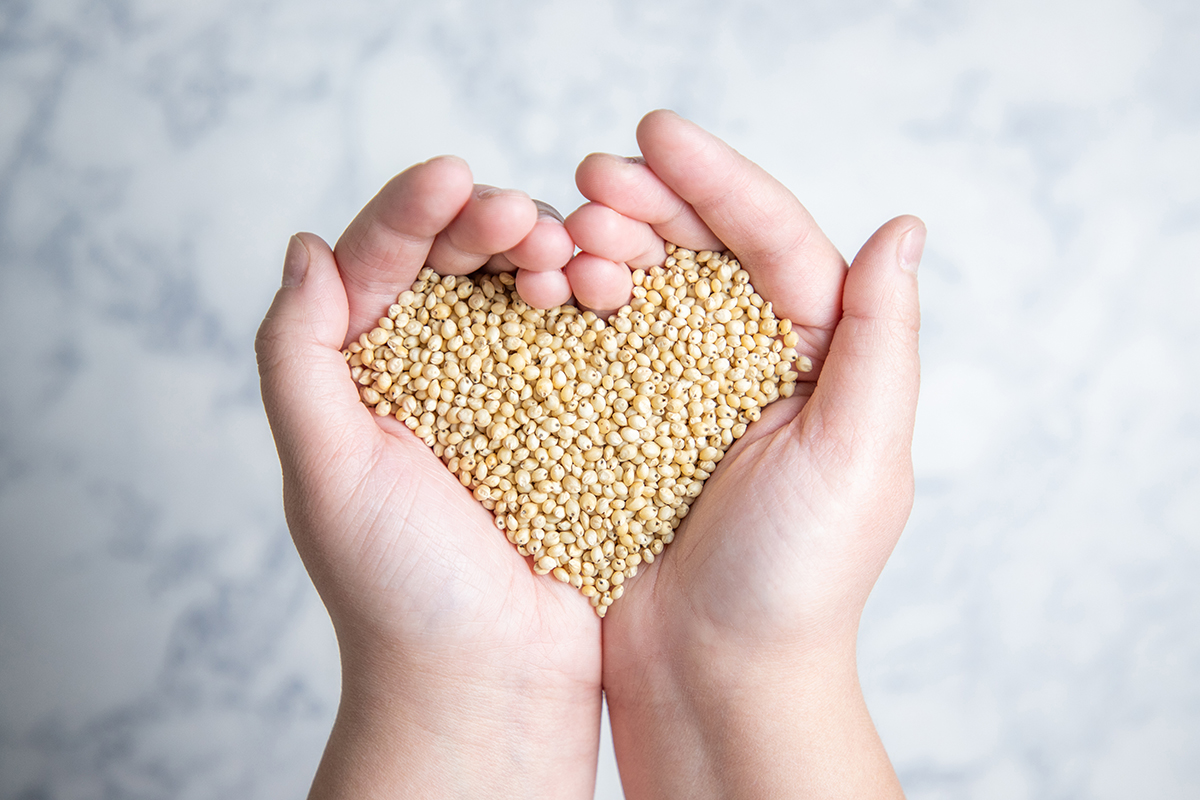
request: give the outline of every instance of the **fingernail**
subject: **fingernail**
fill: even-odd
[[[534,199],[533,201],[538,210],[539,218],[546,217],[552,218],[561,223],[564,222],[564,217],[551,205],[542,201]]]
[[[476,192],[476,197],[481,200],[486,199],[506,193],[505,189],[490,186],[480,185]]]
[[[282,283],[282,288],[297,288],[303,284],[309,264],[309,254],[305,244],[294,234],[289,241],[285,256]]]
[[[924,225],[918,224],[905,233],[898,246],[898,255],[900,267],[907,272],[916,274],[922,257],[926,236],[926,230]]]

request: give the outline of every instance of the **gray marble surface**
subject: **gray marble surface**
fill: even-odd
[[[924,378],[915,451],[919,493],[911,523],[866,610],[859,653],[868,702],[910,798],[1190,798],[1200,796],[1200,149],[1200,7],[1192,0],[988,2],[941,0],[517,3],[228,0],[193,4],[134,0],[0,0],[0,627],[0,799],[300,797],[307,787],[336,709],[338,668],[330,624],[289,542],[280,507],[278,466],[258,397],[251,338],[276,286],[287,235],[304,228],[332,239],[391,173],[443,151],[465,156],[482,182],[521,187],[567,211],[581,201],[570,180],[575,162],[590,150],[633,152],[633,126],[645,110],[668,105],[715,131],[789,184],[848,255],[887,217],[919,213],[931,229],[922,277]],[[604,753],[596,797],[621,797],[610,753]]]

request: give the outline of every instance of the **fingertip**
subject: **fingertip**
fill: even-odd
[[[441,154],[426,160],[423,164],[443,163],[447,165],[460,165],[469,171],[469,166],[465,159],[453,154]]]
[[[632,276],[628,267],[624,263],[619,263],[584,252],[573,257],[564,270],[574,296],[579,305],[595,311],[598,316],[606,316],[628,303],[632,295]]]
[[[302,292],[314,283],[313,291],[321,291],[321,286],[317,285],[326,282],[332,277],[338,277],[337,265],[332,249],[319,235],[308,232],[297,232],[289,240],[285,255],[284,274],[281,289],[296,289]]]
[[[538,208],[526,192],[483,185],[477,185],[459,214],[436,237],[429,251],[427,263],[440,274],[465,275],[481,267],[496,253],[506,252],[517,246],[530,232],[539,219]]]
[[[472,172],[467,161],[455,155],[440,155],[409,168],[406,172],[416,171],[418,188],[437,193],[457,203],[456,213],[462,209],[472,197],[476,187]]]
[[[479,269],[483,274],[515,273],[518,268],[504,253],[492,255],[484,265]]]
[[[610,154],[594,152],[584,157],[577,166],[574,174],[574,178],[577,188],[590,200],[587,187],[590,187],[594,175],[598,167],[603,164]]]
[[[522,269],[516,272],[516,289],[522,300],[531,306],[541,309],[550,309],[566,304],[571,298],[571,286],[564,272],[558,269],[538,272]]]
[[[631,164],[645,164],[640,158],[631,159],[608,153],[596,152],[588,155],[580,162],[575,171],[575,183],[581,194],[589,200],[603,202],[603,198],[609,193],[614,171]]]
[[[284,362],[287,354],[302,350],[341,348],[347,334],[349,313],[347,297],[332,249],[322,238],[312,233],[302,232],[294,235],[289,241],[285,262],[305,259],[303,279],[290,286],[285,278],[284,284],[276,294],[258,332],[256,346],[260,368],[265,373],[268,367]],[[284,270],[297,268],[295,264],[288,263]]]
[[[643,154],[652,165],[656,158],[649,152],[659,150],[659,143],[665,140],[670,142],[670,147],[679,148],[685,147],[694,152],[721,140],[700,126],[669,109],[657,109],[646,114],[639,123],[636,129],[636,139]]]
[[[924,221],[918,216],[911,214],[902,214],[888,221],[887,225],[895,224],[900,226],[905,229],[909,229],[916,227],[926,228]]]
[[[890,271],[897,269],[904,273],[915,275],[923,254],[927,231],[924,222],[914,215],[904,214],[891,219],[880,226],[862,246],[852,262],[852,271],[856,268],[862,281],[866,272],[875,272],[879,280]]]
[[[683,120],[684,118],[672,109],[666,108],[658,108],[647,112],[641,119],[637,127],[639,133],[644,126],[648,129],[663,124],[668,124],[674,120]]]
[[[628,217],[602,203],[593,202],[585,204],[568,216],[564,224],[574,243],[582,250],[608,260],[626,264],[632,267],[648,267],[662,264],[666,258],[663,239],[653,229],[649,223]]]
[[[900,215],[883,224],[864,244],[855,257],[846,278],[843,294],[843,311],[847,316],[891,318],[901,322],[915,330],[919,325],[919,312],[915,274],[924,248],[926,229],[923,221],[913,215]]]
[[[410,196],[424,200],[437,199],[437,204],[427,206],[431,219],[440,226],[429,232],[421,232],[428,236],[433,236],[462,210],[471,198],[475,187],[473,176],[468,163],[458,156],[443,155],[412,166],[388,182],[399,182],[407,185],[406,190]],[[386,185],[381,194],[389,189]]]
[[[323,345],[331,347],[340,347],[348,334],[349,320],[349,306],[347,294],[333,250],[323,238],[313,233],[303,232],[294,236],[304,247],[310,259],[307,273],[301,291],[306,294],[311,291],[311,296],[305,298],[308,319],[314,339]]]
[[[490,203],[501,204],[507,217],[502,221],[511,226],[508,232],[509,237],[516,237],[517,241],[513,246],[526,236],[542,217],[539,208],[533,199],[524,191],[513,189],[496,189],[489,192],[484,199]]]
[[[515,247],[505,253],[507,260],[520,269],[536,272],[561,271],[575,252],[575,243],[560,217],[541,214],[528,235]]]

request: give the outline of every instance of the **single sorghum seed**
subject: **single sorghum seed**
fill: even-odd
[[[728,252],[694,252],[666,243],[666,265],[632,272],[633,300],[606,321],[569,305],[544,311],[532,308],[518,298],[512,274],[438,277],[427,267],[372,329],[350,343],[343,353],[364,403],[381,416],[392,415],[428,444],[480,504],[494,512],[497,526],[535,569],[579,590],[602,617],[643,563],[650,565],[670,542],[707,478],[733,441],[741,437],[770,401],[794,395],[800,375],[815,368],[796,330],[752,289],[748,274]]]

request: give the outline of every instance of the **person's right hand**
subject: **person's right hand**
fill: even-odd
[[[600,713],[600,627],[594,611],[571,587],[537,575],[497,528],[493,518],[423,442],[394,417],[377,416],[364,406],[340,348],[370,329],[426,264],[443,274],[466,274],[485,266],[558,274],[574,249],[559,220],[540,211],[526,194],[473,185],[471,172],[459,158],[438,158],[412,167],[391,180],[347,228],[334,250],[312,233],[292,237],[285,262],[284,281],[260,329],[257,345],[263,397],[283,467],[285,512],[295,543],[332,619],[342,656],[343,689],[338,718],[313,789],[313,797],[590,797],[593,793]]]
[[[848,266],[791,192],[724,143],[670,112],[653,112],[637,128],[642,160],[593,154],[576,171],[581,192],[592,201],[567,218],[567,229],[584,253],[566,271],[591,271],[614,307],[626,301],[628,268],[663,263],[663,238],[688,248],[733,250],[755,287],[800,334],[798,349],[816,365],[794,397],[773,403],[723,458],[662,556],[632,580],[604,620],[603,680],[626,797],[871,797],[901,794],[862,700],[855,661],[857,627],[864,603],[906,522],[914,493],[910,453],[919,375],[916,265],[924,242],[924,226],[914,217],[898,217],[880,228]]]

